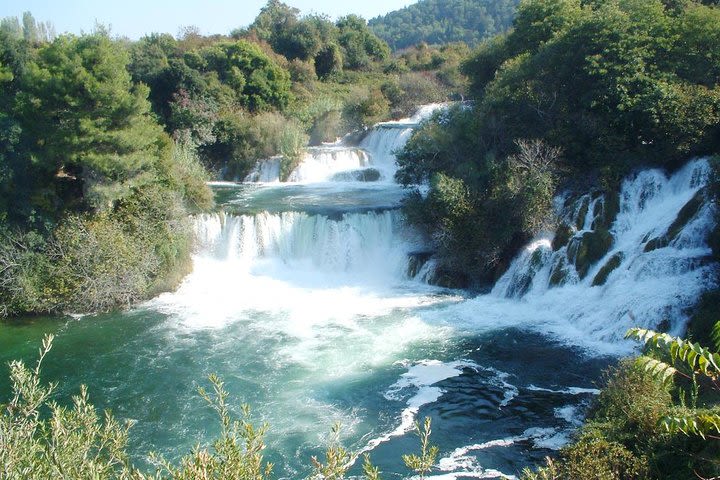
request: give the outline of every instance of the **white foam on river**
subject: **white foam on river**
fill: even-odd
[[[196,216],[195,229],[199,243],[193,270],[176,292],[164,294],[145,305],[166,315],[170,331],[189,336],[212,331],[219,339],[237,325],[245,341],[236,348],[254,349],[284,383],[272,397],[275,407],[291,413],[271,423],[281,434],[300,436],[327,430],[336,421],[342,422],[351,436],[369,420],[361,410],[341,408],[331,402],[313,397],[313,393],[333,385],[361,381],[378,372],[398,374],[377,395],[396,412],[384,429],[369,428],[355,447],[366,453],[409,433],[424,408],[443,403],[446,391],[442,384],[467,372],[483,373],[483,382],[502,392],[490,408],[506,412],[531,391],[568,396],[550,415],[555,427],[531,427],[520,433],[444,451],[431,479],[502,478],[503,472],[482,466],[473,453],[525,444],[535,449],[557,449],[566,443],[582,417],[579,409],[597,389],[563,385],[538,387],[508,373],[461,358],[439,360],[429,356],[409,357],[419,346],[448,344],[508,329],[535,331],[558,343],[581,348],[588,356],[628,354],[635,345],[622,339],[629,326],[656,328],[665,323],[672,334],[683,333],[688,309],[714,281],[705,236],[714,223],[715,206],[707,202],[666,246],[645,253],[648,241],[665,233],[686,204],[707,184],[710,168],[706,160],[695,160],[671,176],[657,170],[641,171],[623,183],[618,217],[609,228],[614,240],[608,252],[591,267],[584,279],[570,262],[569,245],[552,251],[552,233],[541,234],[524,248],[490,294],[473,296],[428,285],[422,281],[433,276],[434,259],[426,263],[414,279],[407,276],[411,253],[428,249],[398,211],[373,204],[367,199],[398,188],[391,181],[396,168],[394,151],[404,145],[417,123],[441,106],[434,105],[410,119],[377,125],[357,147],[329,146],[312,149],[289,178],[297,185],[279,184],[255,188],[294,191],[284,197],[288,211],[247,214],[216,213]],[[595,229],[603,200],[589,194],[573,202],[556,199],[560,216],[575,225],[572,244]],[[380,174],[369,194],[348,199],[358,183],[336,174],[371,168]],[[279,158],[259,165],[254,180],[278,182]],[[620,264],[600,287],[591,285],[599,270],[616,254],[623,254]],[[326,195],[337,204],[347,201],[348,211],[331,214],[310,213]],[[550,280],[559,261],[567,264],[564,280],[554,285]],[[304,191],[300,184],[322,183]],[[239,193],[237,202],[252,202]]]

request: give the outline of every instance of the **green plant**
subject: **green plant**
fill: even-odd
[[[687,435],[698,435],[703,438],[708,437],[720,440],[720,407],[697,408],[699,381],[706,381],[714,390],[720,390],[718,382],[720,378],[720,355],[696,343],[647,329],[633,328],[628,331],[626,337],[643,342],[648,349],[648,353],[638,358],[637,363],[655,378],[664,383],[672,382],[677,375],[681,376],[690,382],[690,409],[685,405],[671,411],[661,419],[662,426],[669,432],[681,432]],[[717,322],[714,331],[714,337],[716,341],[720,340],[720,322]]]
[[[138,473],[130,466],[126,452],[129,424],[122,426],[107,411],[102,419],[89,403],[86,387],[81,387],[80,395],[74,396],[72,408],[63,407],[50,400],[56,388],[55,384],[44,385],[39,381],[42,362],[52,346],[53,335],[44,337],[35,369],[30,369],[19,361],[10,362],[10,375],[12,386],[12,395],[8,404],[2,406],[0,417],[0,477],[10,480],[60,478],[130,478]]]
[[[212,386],[212,392],[208,393],[202,386],[198,390],[200,395],[218,415],[222,429],[220,435],[212,444],[211,449],[198,447],[190,454],[181,459],[179,467],[175,467],[161,457],[153,456],[152,461],[160,467],[160,472],[174,480],[190,480],[212,478],[234,480],[262,480],[269,477],[272,471],[273,465],[264,461],[262,452],[265,448],[264,437],[268,427],[264,425],[257,429],[249,420],[250,410],[248,405],[242,405],[242,419],[232,420],[227,400],[229,395],[220,379],[214,375],[210,375],[209,380]]]
[[[429,440],[431,433],[431,421],[430,417],[426,417],[422,426],[417,422],[415,422],[415,430],[420,440],[421,451],[420,455],[415,454],[403,455],[402,458],[406,466],[418,474],[421,480],[425,478],[425,475],[431,471],[439,452],[438,446],[430,445]]]
[[[311,458],[314,468],[314,473],[312,478],[318,479],[337,480],[342,480],[350,465],[350,461],[352,457],[349,451],[339,443],[339,438],[341,427],[339,424],[335,424],[331,430],[330,444],[326,450],[324,463],[320,461],[315,457]]]

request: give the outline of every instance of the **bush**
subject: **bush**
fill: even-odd
[[[192,234],[181,195],[158,184],[151,184],[120,201],[113,210],[93,215],[71,215],[64,217],[48,238],[36,233],[5,232],[0,243],[0,297],[4,306],[1,315],[16,315],[24,313],[93,312],[128,306],[133,303],[174,287],[189,270]]]
[[[258,160],[281,155],[292,161],[296,161],[300,156],[308,138],[299,122],[293,119],[289,119],[277,112],[267,112],[252,116],[237,112],[224,115],[218,122],[218,140],[215,144],[202,147],[200,153],[213,168],[221,170],[222,177],[232,179],[243,179],[252,169]]]
[[[483,283],[491,283],[503,272],[518,249],[535,234],[549,224],[552,218],[552,202],[555,186],[555,168],[562,152],[538,140],[521,140],[516,142],[515,153],[501,160],[490,153],[480,160],[475,159],[476,139],[472,138],[472,130],[476,120],[471,112],[460,107],[440,113],[420,128],[398,155],[399,168],[396,178],[399,182],[408,185],[430,181],[430,189],[426,199],[412,196],[404,207],[409,221],[422,229],[433,239],[442,261],[441,268],[452,270]]]

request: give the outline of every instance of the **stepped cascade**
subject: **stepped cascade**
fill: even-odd
[[[172,460],[213,435],[216,422],[197,397],[196,388],[210,372],[221,376],[234,401],[251,404],[256,423],[269,422],[266,457],[274,463],[277,478],[306,478],[311,472],[310,456],[321,456],[334,423],[342,424],[342,442],[354,452],[367,452],[388,478],[409,478],[400,456],[416,448],[413,422],[426,416],[433,417],[433,442],[440,447],[439,460],[429,478],[513,478],[519,471],[567,443],[597,391],[596,382],[602,370],[635,347],[621,338],[630,326],[660,328],[674,334],[683,333],[688,308],[713,283],[711,253],[705,239],[712,226],[716,207],[705,198],[711,168],[705,159],[694,160],[672,175],[652,169],[627,177],[618,195],[599,192],[560,196],[555,201],[559,226],[528,243],[489,293],[481,294],[432,286],[434,262],[427,242],[406,224],[399,208],[404,192],[394,181],[395,156],[419,123],[442,105],[429,105],[407,120],[377,124],[358,145],[335,144],[309,148],[297,167],[281,182],[281,158],[261,161],[245,183],[216,184],[219,211],[194,217],[197,244],[192,271],[175,292],[163,294],[131,311],[97,316],[92,322],[71,320],[62,326],[65,341],[54,347],[53,368],[70,386],[85,382],[100,405],[110,407],[118,419],[141,413],[130,433],[130,448],[139,463],[152,448]],[[53,325],[39,321],[21,335],[38,336]],[[352,466],[350,476],[362,475],[361,465]],[[12,345],[34,345],[13,338]]]

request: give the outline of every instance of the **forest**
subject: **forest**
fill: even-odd
[[[504,32],[511,26],[515,10],[518,4],[518,0],[424,0],[404,8],[370,20],[369,25],[373,32],[388,43],[393,50],[402,50],[423,43],[434,45],[461,42],[474,47],[482,41]]]

